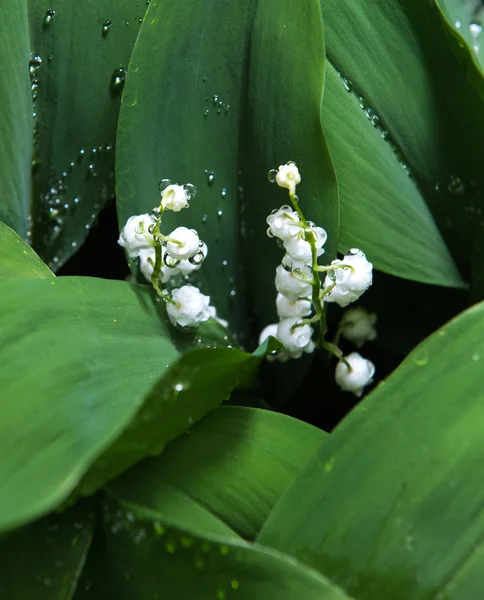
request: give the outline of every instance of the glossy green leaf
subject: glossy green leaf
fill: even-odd
[[[334,174],[320,123],[320,111],[324,78],[324,43],[320,9],[318,0],[304,0],[296,4],[288,0],[230,2],[215,0],[207,4],[196,0],[153,0],[133,52],[120,115],[117,143],[117,204],[121,227],[129,216],[151,210],[158,202],[158,183],[163,177],[179,183],[192,182],[199,190],[189,209],[175,215],[165,215],[167,231],[176,224],[184,223],[196,228],[209,247],[209,256],[199,274],[203,289],[208,292],[222,317],[229,317],[232,329],[247,334],[245,301],[250,298],[250,312],[256,305],[258,325],[265,325],[275,317],[273,280],[275,268],[282,258],[282,251],[266,235],[266,215],[289,201],[286,192],[268,182],[268,170],[293,159],[301,169],[303,180],[299,190],[302,208],[309,218],[324,226],[330,235],[326,253],[330,256],[336,251],[338,228],[338,206]]]
[[[482,254],[475,241],[481,237],[484,190],[482,163],[484,156],[484,107],[482,99],[455,58],[452,45],[438,9],[433,2],[408,2],[404,0],[362,0],[358,2],[341,2],[337,0],[325,0],[321,2],[325,26],[327,59],[342,76],[339,86],[344,89],[344,78],[349,82],[353,95],[362,99],[361,119],[367,119],[365,112],[377,117],[379,132],[386,131],[401,160],[413,174],[419,190],[428,205],[464,279],[470,278],[472,258],[482,265]],[[383,201],[378,189],[362,199],[357,177],[353,175],[346,185],[341,178],[349,169],[343,165],[338,176],[343,192],[341,197],[343,238],[350,244],[353,233],[344,222],[356,204],[365,207],[365,222],[353,223],[351,227],[358,225],[356,242],[363,247],[374,247],[376,242],[369,237],[375,233],[375,197]],[[394,192],[387,201],[385,213],[399,214],[402,209],[395,201],[405,192],[403,188]],[[397,248],[389,247],[389,233],[382,228],[380,245],[386,244],[385,271]],[[415,245],[415,235],[411,229],[417,225],[413,222],[403,224]],[[415,193],[408,189],[406,208],[415,203]],[[427,259],[432,241],[424,240],[429,249],[424,255]],[[365,230],[370,232],[366,240],[362,237]],[[325,93],[329,95],[330,75]],[[378,266],[379,257],[372,257]],[[369,164],[373,156],[368,152]],[[399,244],[400,235],[394,238]]]
[[[482,68],[484,64],[484,48],[480,47],[483,41],[482,36],[482,19],[484,15],[484,8],[482,4],[479,0],[435,0],[435,2],[441,9],[443,14],[446,18],[448,23],[456,33],[464,39],[474,59],[479,66],[482,74]]]
[[[211,348],[188,351],[172,365],[150,391],[140,409],[119,438],[99,459],[92,467],[80,485],[78,493],[89,494],[108,481],[121,473],[140,459],[148,455],[156,455],[162,452],[167,443],[185,431],[207,413],[229,398],[232,390],[250,382],[264,356],[263,352],[257,356],[232,348]]]
[[[114,145],[120,101],[125,73],[118,69],[126,68],[146,7],[145,1],[136,4],[131,0],[86,0],[79,2],[72,0],[28,0],[32,52],[42,60],[41,66],[33,71],[34,110],[36,114],[34,149],[32,232],[34,246],[44,260],[54,269],[60,267],[83,242],[100,210],[114,194]]]
[[[245,538],[254,538],[281,495],[327,437],[323,431],[297,420],[278,413],[248,408],[226,406],[214,411],[181,437],[171,443],[160,457],[145,461],[110,485],[109,492],[120,499],[156,510],[171,521],[192,529],[197,522],[195,516],[202,511],[216,517]],[[182,508],[178,503],[180,496],[185,500]],[[208,533],[218,533],[207,529],[201,530]]]
[[[2,8],[2,17],[0,21],[0,59],[2,66],[0,72],[0,219],[16,230],[22,236],[26,236],[29,227],[28,222],[30,199],[30,176],[32,149],[32,104],[28,68],[30,52],[27,6],[26,0],[19,0],[18,2],[5,4]]]
[[[469,600],[479,597],[484,583],[484,489],[478,476],[484,456],[482,425],[484,418],[484,399],[481,362],[484,358],[484,304],[479,304],[449,323],[417,347],[396,371],[346,417],[319,452],[294,482],[266,522],[258,541],[289,553],[311,564],[359,599],[382,598],[424,600],[435,598]]]
[[[0,596],[6,600],[72,600],[92,539],[94,519],[87,506],[80,506],[62,514],[53,514],[6,537],[0,543],[0,552],[2,559],[0,565]]]
[[[106,508],[103,544],[95,555],[95,562],[89,575],[89,589],[85,592],[85,585],[80,585],[76,600],[87,598],[98,600],[113,596],[118,600],[155,600],[165,598],[172,600],[186,600],[193,597],[199,600],[223,600],[233,597],[243,600],[341,600],[349,599],[343,592],[318,573],[289,557],[269,549],[255,545],[248,546],[244,541],[235,538],[195,535],[189,530],[163,526],[160,522],[138,518],[120,505],[113,504]]]
[[[0,247],[2,251],[0,262],[0,280],[16,277],[53,277],[53,273],[49,269],[32,249],[8,226],[0,221]]]
[[[381,139],[389,133],[377,127],[377,117],[369,113],[370,119],[362,109],[363,100],[346,90],[334,67],[328,66],[322,118],[338,179],[341,208],[340,251],[344,253],[351,247],[362,247],[377,269],[408,279],[452,287],[460,287],[464,285],[451,256],[413,178],[409,177],[408,171],[397,158],[390,139],[386,143]]]
[[[13,279],[0,283],[0,386],[2,399],[0,425],[0,531],[21,524],[50,510],[70,493],[91,463],[125,428],[137,411],[147,393],[178,353],[170,340],[168,328],[157,313],[147,288],[122,282],[85,278],[59,278],[55,279]]]

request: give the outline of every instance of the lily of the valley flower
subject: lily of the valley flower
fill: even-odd
[[[291,358],[299,358],[305,352],[309,353],[313,352],[315,346],[311,338],[313,333],[312,327],[308,324],[301,325],[301,320],[296,317],[290,317],[280,321],[277,327],[277,338],[284,346],[284,350],[288,353]]]
[[[309,267],[304,267],[296,271],[288,271],[280,264],[276,269],[275,286],[277,291],[293,302],[301,298],[305,298],[311,295],[312,288],[311,279],[312,273]]]
[[[266,220],[269,227],[266,233],[271,237],[276,237],[284,241],[288,240],[299,234],[302,230],[302,226],[298,214],[288,206],[285,205],[274,211],[268,216]]]
[[[362,395],[364,386],[365,387],[371,383],[375,370],[374,364],[370,361],[362,357],[359,353],[353,352],[346,357],[337,364],[335,372],[335,377],[336,383],[340,386],[343,391],[353,392],[358,398]]]
[[[166,245],[167,253],[175,260],[180,260],[188,259],[196,255],[200,248],[200,240],[198,234],[195,230],[186,228],[182,226],[177,228],[167,236],[169,240]]]
[[[340,322],[339,329],[344,338],[353,343],[356,347],[361,348],[365,342],[375,340],[377,336],[375,326],[378,316],[374,313],[370,313],[361,307],[355,307],[344,312]]]
[[[155,220],[151,215],[145,214],[141,214],[130,217],[120,233],[118,243],[121,247],[125,248],[128,254],[132,258],[137,257],[141,249],[155,246],[155,242],[149,230],[151,226],[155,224]]]
[[[345,256],[343,260],[336,260],[332,261],[331,266],[336,266],[340,267],[329,272],[324,281],[324,289],[326,290],[334,285],[330,293],[324,298],[325,302],[335,302],[342,307],[345,307],[356,300],[368,289],[372,282],[372,275],[373,265],[366,258],[365,254],[360,249],[351,249]]]
[[[311,313],[312,307],[310,300],[306,299],[301,299],[292,301],[282,294],[278,292],[276,299],[276,308],[279,318],[282,319],[293,317],[301,318],[307,316]]]
[[[196,188],[190,184],[184,185],[171,184],[164,188],[161,194],[161,206],[165,209],[171,210],[175,212],[178,212],[184,208],[188,207],[189,202],[196,192]]]
[[[279,166],[275,178],[276,183],[281,187],[287,188],[292,195],[294,195],[296,186],[300,183],[301,177],[298,168],[294,162],[290,162]]]
[[[167,310],[168,316],[173,324],[185,327],[197,327],[200,323],[209,319],[212,315],[209,309],[210,301],[210,297],[203,295],[196,286],[186,285],[179,288],[174,289],[171,296],[172,302],[167,302]]]

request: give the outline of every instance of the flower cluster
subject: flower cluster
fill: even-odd
[[[210,305],[210,297],[202,294],[198,288],[188,284],[168,290],[162,286],[177,276],[187,277],[201,267],[207,255],[208,249],[206,244],[200,239],[197,231],[183,226],[177,227],[168,235],[164,235],[160,230],[164,211],[169,210],[176,212],[188,207],[190,200],[196,195],[196,188],[190,184],[182,185],[173,184],[167,180],[163,180],[160,185],[161,199],[160,205],[153,210],[151,215],[145,214],[130,217],[121,232],[118,242],[126,251],[130,258],[139,258],[140,271],[147,280],[151,282],[160,297],[166,302],[168,318],[175,325],[192,328],[211,318],[217,318],[215,307]],[[223,325],[227,323],[218,319]]]
[[[372,265],[360,249],[350,249],[342,259],[333,260],[329,266],[318,265],[318,259],[324,252],[324,246],[327,240],[327,233],[324,229],[305,219],[296,196],[296,187],[301,181],[301,176],[295,163],[290,162],[269,173],[270,179],[288,191],[292,206],[285,205],[271,213],[267,219],[269,237],[277,239],[286,252],[280,264],[276,269],[275,286],[277,291],[276,306],[279,322],[269,325],[262,331],[259,340],[260,344],[270,335],[283,343],[284,349],[276,357],[283,361],[313,352],[317,344],[339,358],[335,378],[342,389],[361,395],[363,388],[371,382],[374,372],[374,365],[354,352],[345,358],[335,344],[328,343],[325,339],[326,329],[325,303],[336,303],[344,307],[357,300],[372,283]],[[360,324],[353,333],[354,341],[361,341],[364,327]],[[351,328],[348,321],[338,333],[351,338]],[[315,342],[313,338],[315,325],[319,326],[319,339]],[[366,332],[366,339],[371,339],[371,332]],[[322,283],[320,276],[321,272],[326,275]]]

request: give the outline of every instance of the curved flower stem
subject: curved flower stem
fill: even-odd
[[[352,371],[352,367],[343,355],[341,351],[335,344],[328,342],[325,341],[323,345],[324,349],[328,351],[329,353],[333,355],[341,361],[346,365],[350,372]]]
[[[323,266],[317,265],[315,270],[318,272],[327,272],[342,268],[345,269],[350,269],[353,273],[355,272],[355,268],[351,265],[347,264],[340,264],[338,265],[333,265]]]

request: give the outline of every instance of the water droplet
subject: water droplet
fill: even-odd
[[[204,117],[207,117],[208,116],[210,111],[207,109],[204,111]]]
[[[233,289],[231,290],[230,291],[230,297],[235,297],[237,292],[235,291],[237,290]]]
[[[202,79],[202,82],[206,83],[205,82],[207,81],[207,77],[205,75]]]
[[[112,75],[111,82],[111,87],[114,93],[120,93],[124,87],[127,71],[125,67],[120,67],[115,69]]]
[[[219,96],[215,94],[213,97],[212,101],[214,106],[217,107],[219,103]]]
[[[175,383],[174,390],[177,392],[181,392],[184,388],[183,384],[181,383],[177,383],[176,385]]]
[[[231,581],[231,585],[232,589],[236,590],[237,589],[239,588],[239,582],[235,579]]]
[[[209,171],[211,172],[208,172],[207,179],[208,185],[213,185],[215,178],[215,174],[213,171]]]
[[[227,196],[227,189],[225,188],[223,188],[221,192],[221,197],[224,198]]]
[[[278,171],[277,169],[271,169],[268,174],[268,178],[271,183],[275,183]]]
[[[448,188],[449,192],[453,194],[454,195],[464,195],[465,191],[465,188],[463,183],[461,179],[455,175],[451,175],[449,179]]]
[[[222,266],[225,267],[228,265],[228,261],[227,260],[223,260],[222,262]]]
[[[361,109],[365,109],[366,107],[366,103],[363,97],[360,96],[358,100],[359,100],[359,105]]]
[[[51,24],[55,16],[55,10],[49,8],[46,12],[43,23],[44,28],[45,27],[49,27]]]
[[[223,214],[223,212],[220,208],[217,212],[217,216],[219,219],[222,218]]]
[[[462,24],[460,20],[456,20],[454,24],[457,29],[460,29]]]
[[[351,92],[352,90],[352,82],[346,78],[343,78],[342,80],[345,88],[348,92]]]
[[[206,223],[208,219],[208,214],[204,214],[202,217],[202,223]]]
[[[103,21],[102,28],[102,35],[105,36],[107,35],[110,29],[112,24],[110,20],[107,19]]]
[[[36,74],[37,70],[41,67],[43,62],[41,56],[33,53],[31,53],[29,63],[29,67],[30,75],[33,76]]]
[[[475,362],[479,361],[480,357],[480,355],[478,354],[473,354],[472,357],[472,361]]]

